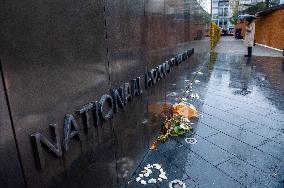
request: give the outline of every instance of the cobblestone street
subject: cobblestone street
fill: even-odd
[[[284,187],[284,60],[281,52],[258,46],[253,48],[253,57],[249,59],[242,56],[247,52],[241,40],[236,40],[231,37],[223,37],[216,47],[215,51],[203,58],[197,53],[190,59],[175,70],[176,72],[174,82],[166,83],[168,93],[175,92],[179,94],[188,82],[192,82],[193,92],[197,92],[201,99],[187,100],[194,105],[200,113],[198,123],[192,125],[194,131],[183,137],[170,138],[166,143],[158,145],[157,150],[149,150],[129,182],[128,187],[169,187],[169,182],[176,179],[182,180],[188,188],[194,187],[209,188],[217,187],[224,188],[247,187],[255,187],[259,188],[266,187],[277,188]],[[166,174],[167,180],[159,181],[155,184],[142,185],[135,180],[146,165],[160,163]],[[184,138],[194,138],[198,141],[194,144],[186,143]],[[175,103],[176,97],[167,95],[166,100]],[[153,179],[156,174],[153,172]]]

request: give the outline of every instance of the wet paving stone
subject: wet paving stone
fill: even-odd
[[[251,188],[252,187],[256,187],[254,188],[261,187],[267,187],[270,182],[273,178],[265,173],[254,167],[246,164],[246,163],[236,158],[233,158],[222,164],[218,165],[218,166],[221,170],[237,180],[247,187]]]
[[[214,96],[210,94],[208,94],[203,102],[204,102],[205,105],[208,105],[212,107],[217,107],[215,108],[221,109],[225,111],[231,110],[237,107],[234,105],[236,104],[232,104],[232,101],[223,97]],[[237,102],[236,103],[237,105]]]
[[[215,90],[217,89],[211,89],[213,90],[208,90],[207,92],[214,96],[216,95],[217,96],[225,98],[228,100],[234,100],[232,101],[248,104],[252,104],[260,101],[261,100],[260,98],[251,100],[247,100],[249,99],[246,97],[241,96],[233,94],[234,93],[230,90],[226,91],[228,92],[221,91]]]
[[[279,134],[275,136],[276,137],[272,139],[272,140],[281,144],[284,145],[284,135],[283,130],[281,134],[280,132]]]
[[[283,95],[281,96],[271,96],[273,97],[268,96],[266,100],[258,101],[260,102],[255,103],[255,105],[260,106],[274,106],[274,108],[276,108],[282,112],[284,111],[284,102]]]
[[[230,104],[235,108],[233,109],[237,109],[237,108],[244,111],[248,111],[262,116],[267,116],[272,113],[275,113],[275,109],[260,107],[262,106],[257,106],[253,104],[249,104],[236,102],[229,100],[225,102]],[[234,108],[230,109],[227,111],[232,110],[234,110],[232,109]]]
[[[200,119],[200,121],[202,124],[202,126],[208,126],[213,129],[218,131],[218,132],[222,131],[227,133],[228,134],[233,134],[241,132],[239,131],[244,131],[240,126],[234,125],[225,121],[214,117],[210,115],[205,114],[204,113],[203,118]]]
[[[279,171],[279,169],[284,168],[284,166],[283,162],[267,154],[265,154],[261,152],[255,152],[250,155],[249,155],[245,161],[249,163],[250,164],[254,165],[254,166],[270,175],[274,176],[277,171]]]
[[[198,183],[194,182],[198,180],[196,179],[192,179],[190,178],[188,179],[184,181],[183,181],[186,185],[187,187],[194,188],[198,188],[199,187]]]
[[[127,185],[124,187],[131,188],[156,188],[158,187],[154,184],[151,184],[143,185],[136,182],[134,178],[133,180],[130,181],[128,185]]]
[[[226,187],[230,184],[230,187],[242,187],[242,185],[218,169],[213,166],[205,160],[201,158],[197,155],[192,152],[184,152],[184,154],[183,155],[179,155],[174,161],[175,164],[181,169],[187,173],[190,178],[191,183],[195,182],[194,183],[196,187],[208,188],[211,187]],[[180,149],[179,151],[175,151],[177,152],[181,152]]]
[[[201,112],[202,114],[206,114],[214,117],[231,123],[237,125],[241,125],[246,123],[250,121],[248,120],[240,117],[240,116],[229,113],[218,109],[210,106],[204,106]]]
[[[274,175],[274,177],[275,177],[277,181],[275,182],[279,182],[278,185],[280,186],[281,184],[283,188],[284,186],[284,168],[280,168]]]
[[[251,132],[246,131],[244,128],[235,126],[230,124],[222,123],[224,124],[218,123],[214,123],[214,120],[210,125],[204,124],[204,126],[210,126],[210,127],[218,130],[224,134],[228,135],[251,146],[256,147],[261,145],[270,140],[268,139]]]
[[[218,131],[210,127],[206,126],[203,125],[205,124],[201,124],[201,123],[197,125],[195,125],[191,126],[195,128],[195,131],[199,136],[204,137],[208,137],[214,135],[220,131]]]
[[[228,136],[221,133],[207,138],[205,139],[215,144],[221,148],[235,156],[239,159],[244,161],[251,165],[256,167],[260,170],[269,174],[272,175],[281,168],[283,168],[283,165],[279,162],[282,162],[280,160],[266,153],[246,144]]]
[[[284,162],[284,145],[279,143],[271,142],[272,141],[268,142],[258,147],[258,149],[259,149],[276,157]]]
[[[254,149],[249,152],[251,153],[245,153],[238,155],[238,158],[242,160],[264,172],[271,176],[274,176],[280,169],[284,168],[283,163],[283,162],[276,158],[268,154],[258,150],[254,150]]]
[[[174,139],[169,139],[166,143],[162,143],[157,146],[157,151],[161,153],[167,152],[171,150],[175,150],[175,149],[183,146],[182,144],[178,142]]]
[[[277,181],[271,181],[268,186],[268,187],[275,188],[283,188],[284,186],[284,180],[279,182]]]
[[[161,165],[163,169],[166,165],[167,165],[171,163],[171,161],[164,157],[161,153],[154,150],[150,150],[148,154],[146,156],[142,161],[139,166],[142,168],[148,165],[149,164],[157,164],[157,163]]]
[[[266,116],[268,117],[268,118],[276,120],[281,122],[284,123],[284,113],[280,112],[274,112],[276,113],[272,113]]]
[[[203,158],[207,161],[214,165],[217,165],[233,157],[233,155],[229,153],[210,143],[201,137],[196,135],[197,136],[193,137],[197,139],[197,143],[192,145],[185,142],[186,141],[181,142],[189,149]]]
[[[257,114],[249,111],[245,111],[241,109],[238,108],[228,111],[233,114],[235,114],[242,117],[243,119],[247,119],[254,122],[257,122],[265,126],[267,126],[275,128],[283,128],[283,123],[273,119],[271,119],[267,117],[260,115]]]
[[[276,137],[280,134],[282,134],[276,129],[272,128],[268,126],[264,126],[261,124],[254,122],[249,122],[240,126],[247,130],[255,133],[271,140],[275,140]]]

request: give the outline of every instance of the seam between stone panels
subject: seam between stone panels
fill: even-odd
[[[278,112],[274,111],[270,113],[265,116],[265,117],[271,115],[276,114]]]
[[[262,146],[272,141],[270,140],[265,140],[265,142],[255,147],[257,147],[257,148]],[[280,158],[280,160],[281,160],[281,159]]]
[[[234,108],[226,110],[224,111],[227,112],[229,113],[229,111],[237,109],[239,107],[234,107]],[[233,106],[232,105],[232,107],[233,107]]]
[[[216,165],[215,164],[216,167],[229,161],[234,158],[237,158],[234,156],[232,157],[231,157],[228,159],[219,163]]]
[[[198,184],[191,178],[189,177],[183,180],[183,182],[185,182],[189,180],[192,180],[194,183],[194,185]],[[188,187],[188,186],[187,185],[187,187]]]
[[[211,126],[201,122],[203,124],[206,126],[207,126],[220,132],[230,137],[243,143],[247,145],[260,151],[273,157],[281,161],[283,161],[277,157],[275,157],[275,156],[265,152],[261,150],[255,146],[253,146],[243,141],[228,134],[215,128]]]
[[[109,85],[111,84],[110,69],[109,54],[108,38],[107,25],[107,21],[106,16],[107,18],[106,12],[106,8],[105,4],[104,4],[103,8],[104,14],[104,24],[105,38],[106,54],[107,65],[108,77]],[[104,2],[105,3],[107,1],[105,0]]]
[[[219,148],[228,153],[232,155],[238,159],[244,162],[245,163],[250,164],[248,165],[252,166],[257,169],[268,175],[273,178],[276,178],[273,176],[267,172],[266,172],[263,170],[248,162],[242,159],[236,155],[227,150],[216,144],[210,141],[205,138],[203,138],[203,139]],[[197,134],[196,134],[196,135],[200,136]]]
[[[217,133],[212,134],[208,136],[203,137],[201,136],[203,138],[208,138],[214,136],[218,134],[220,134],[219,130]],[[199,134],[199,136],[200,136],[200,135]]]
[[[277,112],[273,112],[271,113],[270,113],[264,116],[265,117],[269,119],[271,119],[281,123],[284,123],[284,121],[283,121],[273,118],[267,117],[274,114],[277,114]]]
[[[202,103],[205,105],[213,108],[216,109],[226,112],[227,112],[234,109],[239,108],[228,104],[225,104],[231,107],[233,107],[233,108],[226,110],[224,110],[221,108],[216,107],[206,103]],[[224,104],[224,103],[223,102],[223,104]]]
[[[104,24],[105,37],[106,55],[107,65],[108,77],[108,81],[109,91],[111,88],[111,83],[110,68],[109,55],[108,38],[107,25],[106,4],[106,0],[103,0],[103,6]],[[115,129],[112,121],[108,122],[111,124],[112,128],[112,134],[114,138],[113,142],[115,150],[114,148],[115,169],[116,171],[116,184],[118,187],[119,182],[118,177],[118,167],[117,150],[117,146],[116,148],[117,142],[117,137]]]
[[[264,136],[250,130],[246,129],[245,130],[259,136],[268,140],[275,143],[280,144],[281,144],[281,143],[274,140],[270,138]],[[241,126],[245,125],[252,122],[248,122],[246,123],[245,123],[239,126]],[[280,133],[275,136],[277,136],[281,134],[281,132],[278,132]],[[237,126],[237,125],[232,124],[232,125]],[[259,124],[256,122],[255,122],[255,123]]]
[[[24,172],[24,169],[21,156],[20,153],[18,142],[14,125],[12,113],[10,106],[10,103],[8,95],[7,89],[4,78],[4,72],[2,66],[2,62],[0,58],[0,72],[3,86],[5,98],[7,105],[9,117],[13,134],[14,140],[15,146],[16,144],[16,149],[21,170],[25,186],[26,187],[27,187],[27,183],[26,176]]]

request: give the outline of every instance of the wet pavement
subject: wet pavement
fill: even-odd
[[[233,36],[230,36],[226,37],[222,37],[220,40],[220,41],[215,48],[214,51],[218,53],[232,53],[242,55],[247,53],[247,48],[244,47],[244,40],[237,40],[232,37]],[[260,56],[277,57],[281,57],[283,56],[281,51],[279,51],[261,46],[256,43],[256,44],[253,48],[253,52],[252,54],[256,56]],[[233,41],[233,46],[232,44]]]
[[[227,49],[233,49],[240,45],[239,41],[223,38],[217,47],[216,51],[205,57],[193,60],[177,69],[175,82],[167,83],[168,93],[176,92],[178,96],[185,87],[189,80],[193,82],[193,92],[199,93],[200,99],[189,100],[201,113],[197,124],[193,125],[194,131],[183,137],[171,138],[166,143],[158,145],[157,150],[149,150],[126,187],[169,187],[169,182],[175,179],[182,180],[188,188],[193,187],[209,188],[216,187],[224,188],[229,187],[266,187],[277,188],[284,187],[284,64],[284,59],[280,57],[256,56],[259,50],[255,50],[254,56],[250,59],[243,57],[243,55]],[[155,184],[142,185],[135,180],[139,175],[140,171],[148,164],[156,164],[160,164],[166,173],[167,180],[159,181]],[[186,137],[192,137],[197,139],[197,143],[192,145],[185,142]],[[174,103],[177,98],[173,95],[168,95],[167,100]],[[262,54],[277,53],[262,49]],[[150,178],[157,178],[158,174],[154,172]],[[197,75],[198,69],[202,73]]]

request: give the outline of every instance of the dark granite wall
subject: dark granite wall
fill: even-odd
[[[209,42],[203,36],[207,33],[204,12],[196,2],[179,0],[128,0],[124,1],[100,0],[95,1],[87,0],[62,0],[58,1],[44,0],[1,0],[0,7],[0,49],[1,73],[4,80],[0,82],[0,140],[1,152],[0,161],[1,187],[56,187],[121,187],[127,183],[129,177],[143,157],[153,139],[159,130],[162,119],[148,113],[148,105],[166,101],[166,83],[170,81],[171,77],[164,79],[148,90],[143,89],[143,94],[127,104],[125,108],[114,115],[113,119],[91,128],[85,133],[82,116],[75,115],[80,131],[80,141],[72,140],[69,150],[60,157],[56,156],[46,148],[43,149],[46,165],[41,171],[36,165],[30,135],[36,132],[42,133],[47,139],[52,140],[49,125],[56,124],[59,130],[61,143],[63,138],[63,126],[65,114],[72,114],[81,107],[89,102],[99,99],[101,95],[109,93],[110,88],[118,88],[124,83],[144,74],[147,69],[151,69],[185,49],[195,48],[195,53],[206,54],[209,49]]]

